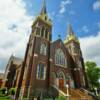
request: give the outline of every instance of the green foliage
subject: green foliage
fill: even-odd
[[[66,97],[62,96],[58,96],[60,97],[56,100],[66,100]]]
[[[16,89],[17,88],[11,88],[9,91],[10,96],[11,95],[15,95]]]
[[[7,87],[4,87],[0,89],[0,94],[5,94],[6,88]]]
[[[9,97],[0,97],[0,100],[11,100],[11,98]]]
[[[59,97],[54,100],[66,100],[68,100],[66,98],[68,97],[63,96],[59,96]],[[53,100],[52,98],[47,98],[49,99],[44,99],[47,100]]]
[[[91,90],[92,89],[95,87],[99,88],[100,86],[99,79],[100,81],[100,67],[97,67],[96,63],[91,61],[87,61],[85,65],[86,65],[86,71],[89,84]]]

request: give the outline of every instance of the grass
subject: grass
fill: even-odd
[[[11,100],[11,98],[6,96],[7,97],[0,97],[0,100]]]
[[[2,96],[1,95],[0,100],[12,100],[10,96]],[[27,100],[29,99],[25,99],[23,100]]]

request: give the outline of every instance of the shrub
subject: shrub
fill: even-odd
[[[66,97],[62,96],[59,96],[58,100],[66,100]]]
[[[17,88],[12,88],[10,89],[9,90],[9,94],[11,95],[15,95],[16,89]]]
[[[7,89],[8,88],[4,87],[0,89],[0,94],[5,94],[5,92]]]

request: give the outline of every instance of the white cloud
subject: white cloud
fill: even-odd
[[[96,36],[92,36],[80,38],[81,47],[85,61],[90,60],[95,61],[100,67],[100,30]]]
[[[62,2],[61,0],[60,9],[59,13],[62,14],[66,11],[66,7],[71,4],[72,4],[72,1],[70,0],[63,0]]]
[[[1,70],[5,68],[2,67],[6,67],[3,65],[5,65],[3,61],[5,60],[5,63],[13,52],[16,56],[23,57],[25,52],[25,50],[28,39],[32,22],[33,20],[33,16],[29,16],[26,11],[25,2],[24,4],[23,0],[0,0],[0,68]]]
[[[93,6],[93,10],[100,10],[100,0],[96,0],[98,1],[94,2]]]
[[[0,70],[0,73],[4,73],[4,70]]]
[[[89,30],[87,26],[85,25],[84,25],[81,30],[86,33],[90,31]]]
[[[89,31],[89,29],[87,25],[82,26],[79,30],[78,28],[77,32],[81,32],[88,33]]]
[[[51,17],[49,18],[53,20],[56,15],[57,14],[53,11],[54,12],[48,13],[48,16]]]

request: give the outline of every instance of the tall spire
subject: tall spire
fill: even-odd
[[[67,34],[70,35],[74,35],[74,34],[71,24],[69,22]]]
[[[47,10],[46,12],[46,4],[45,0],[42,0],[42,9],[40,14],[46,14]]]
[[[73,31],[71,24],[70,23],[68,24],[67,33],[69,35],[67,35],[65,40],[64,43],[68,43],[68,42],[73,40],[74,41],[78,43],[79,43],[79,41],[77,37]]]

